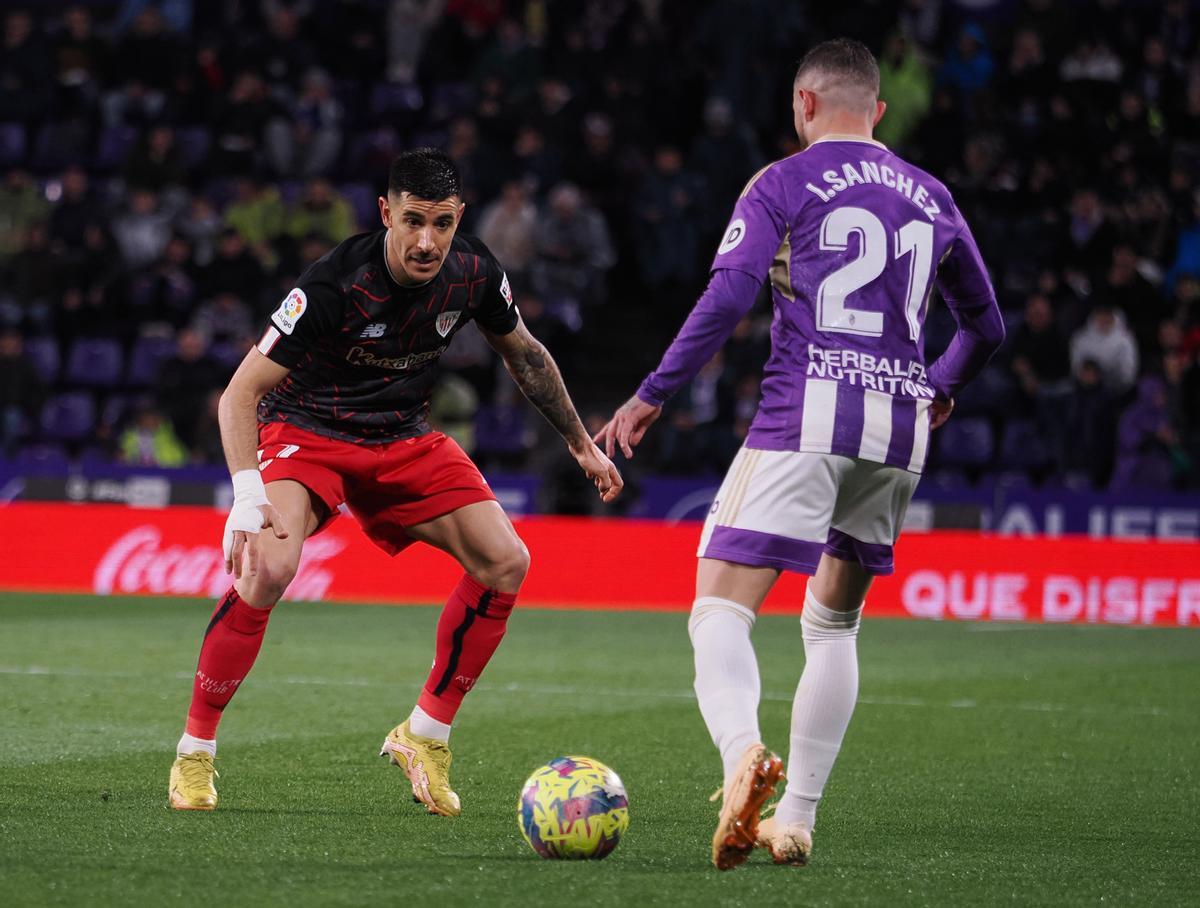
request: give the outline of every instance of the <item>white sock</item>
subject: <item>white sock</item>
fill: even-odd
[[[419,706],[415,706],[409,718],[409,728],[412,733],[424,737],[431,738],[447,744],[451,731],[451,725],[437,720],[430,716]]]
[[[747,748],[761,741],[757,713],[760,696],[760,682],[757,662],[750,636],[755,620],[754,611],[733,601],[714,597],[702,597],[695,601],[688,624],[695,660],[695,690],[702,715],[714,743],[720,751],[726,779],[730,776]]]
[[[806,661],[793,703],[787,788],[775,815],[780,824],[802,823],[811,831],[814,825],[817,806],[838,753],[856,702],[858,687],[856,640],[862,608],[842,613],[825,607],[808,590],[801,620]]]
[[[177,755],[182,756],[201,751],[215,757],[216,753],[216,739],[203,739],[192,736],[185,732],[180,739],[177,745]]]

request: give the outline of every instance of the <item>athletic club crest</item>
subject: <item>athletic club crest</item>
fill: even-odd
[[[458,321],[461,315],[461,310],[440,313],[437,317],[435,323],[435,327],[441,337],[446,337]]]

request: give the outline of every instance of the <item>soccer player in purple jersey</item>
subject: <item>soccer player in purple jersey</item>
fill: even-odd
[[[872,130],[883,115],[877,62],[860,42],[837,38],[814,47],[801,62],[794,83],[794,121],[803,151],[760,170],[745,187],[715,258],[709,285],[657,367],[596,437],[611,454],[616,446],[628,457],[661,412],[661,406],[708,362],[752,305],[763,279],[770,279],[774,304],[771,355],[766,363],[758,412],[711,508],[700,540],[696,597],[690,619],[699,707],[724,764],[723,803],[713,843],[713,862],[723,870],[742,863],[756,844],[769,849],[777,863],[806,864],[817,808],[855,705],[858,681],[856,639],[863,602],[873,577],[893,572],[893,546],[926,459],[929,432],[950,417],[955,392],[976,375],[1003,340],[1004,328],[991,284],[971,233],[944,185],[872,139]],[[780,759],[763,746],[758,724],[759,672],[750,636],[758,608],[783,569],[810,575],[801,622],[806,661],[793,704],[787,788],[774,816],[760,822],[761,807],[783,775]],[[959,328],[946,353],[926,367],[922,333],[931,286],[936,283]]]

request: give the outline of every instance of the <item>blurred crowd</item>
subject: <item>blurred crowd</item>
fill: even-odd
[[[377,225],[376,201],[392,155],[416,144],[443,146],[461,166],[468,191],[464,230],[479,234],[506,266],[529,327],[554,350],[591,422],[635,387],[704,285],[712,252],[741,186],[764,163],[797,150],[790,109],[791,76],[804,49],[821,38],[850,33],[879,51],[886,113],[877,137],[948,183],[979,239],[1010,325],[1007,347],[963,398],[932,452],[930,481],[949,488],[995,482],[1105,488],[1180,488],[1200,485],[1200,40],[1200,10],[1186,0],[1147,4],[1125,0],[878,0],[838,6],[789,0],[236,0],[4,3],[0,82],[0,436],[5,455],[30,459],[115,458],[140,464],[220,463],[214,406],[221,387],[296,274],[346,236]],[[715,473],[728,463],[754,413],[770,318],[766,294],[727,347],[670,407],[639,465],[668,473]],[[449,352],[431,416],[489,466],[563,473],[485,343],[466,331]],[[954,330],[944,308],[932,309],[926,351],[935,356]],[[548,506],[570,510],[579,492],[564,477]]]

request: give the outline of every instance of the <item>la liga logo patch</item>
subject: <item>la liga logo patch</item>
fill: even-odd
[[[282,333],[291,335],[297,322],[307,310],[307,296],[301,288],[293,288],[285,298],[272,316],[272,320]]]

